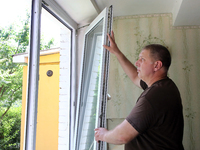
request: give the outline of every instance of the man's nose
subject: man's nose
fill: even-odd
[[[135,63],[135,67],[136,65],[138,68],[139,64],[139,60],[138,59]]]

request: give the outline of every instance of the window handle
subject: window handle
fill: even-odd
[[[107,100],[111,100],[111,98],[110,94],[107,94]]]

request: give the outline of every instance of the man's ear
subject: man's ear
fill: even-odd
[[[154,64],[154,71],[157,71],[162,68],[162,62],[160,61],[156,61]]]

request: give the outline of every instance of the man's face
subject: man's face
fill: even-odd
[[[135,64],[137,67],[138,77],[144,81],[148,81],[148,80],[151,76],[154,71],[154,62],[152,58],[150,56],[150,50],[144,50],[146,49],[142,50],[139,56],[139,58],[136,62]]]

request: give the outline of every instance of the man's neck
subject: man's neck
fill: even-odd
[[[156,82],[163,79],[167,78],[167,74],[161,74],[163,75],[155,76],[151,78],[147,81],[145,81],[148,86],[149,87]]]

